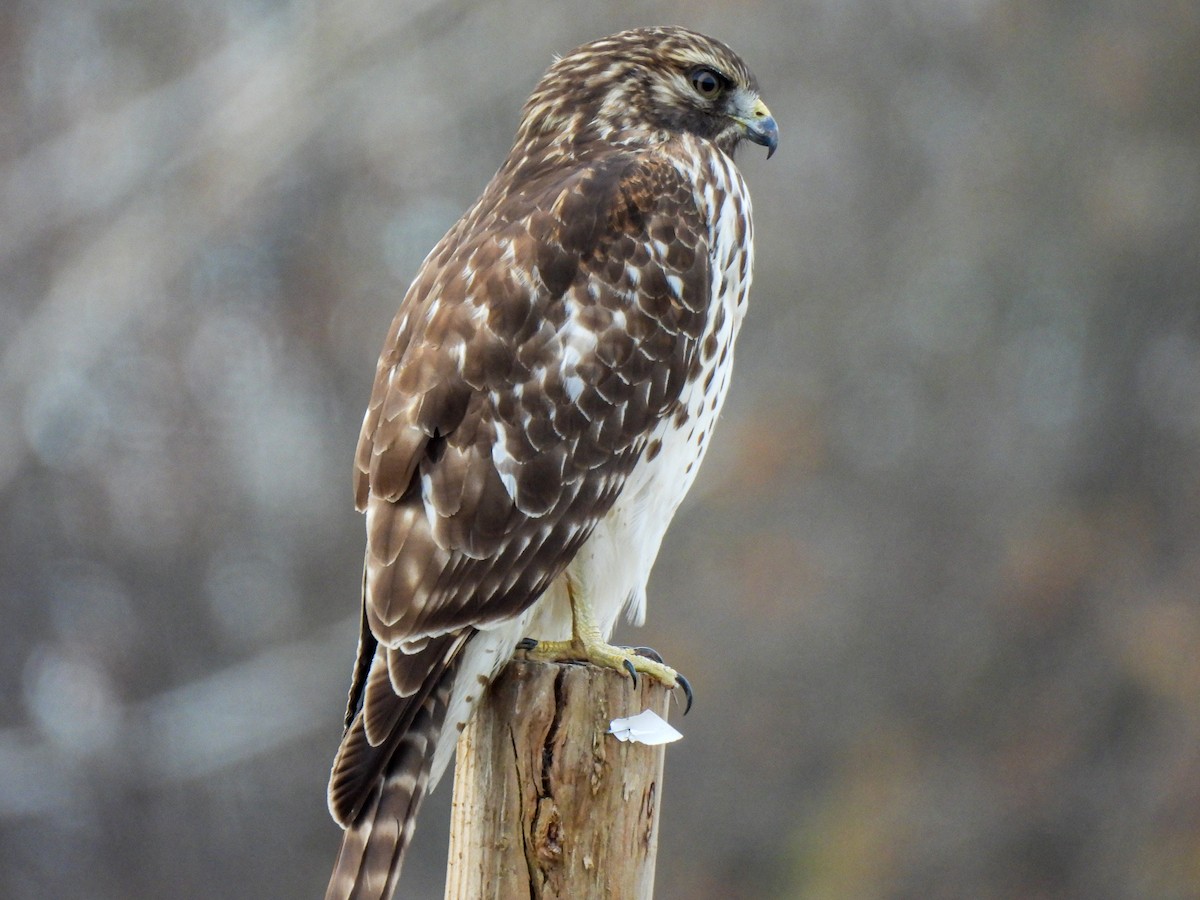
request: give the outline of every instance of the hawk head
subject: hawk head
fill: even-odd
[[[777,147],[778,129],[768,109],[759,97],[756,79],[739,56],[721,42],[679,27],[653,27],[627,31],[586,44],[558,59],[549,69],[526,104],[516,144],[518,149],[545,144],[576,156],[594,142],[632,146],[652,146],[680,133],[690,133],[712,141],[730,156],[743,138],[767,147],[769,157]]]

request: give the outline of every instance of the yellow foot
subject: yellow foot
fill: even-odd
[[[672,689],[678,687],[682,689],[686,698],[685,716],[690,709],[693,701],[693,692],[688,680],[670,667],[664,664],[658,654],[648,648],[629,648],[612,645],[598,639],[582,639],[578,636],[573,639],[561,641],[538,641],[528,637],[519,642],[517,649],[526,653],[528,658],[546,661],[579,661],[627,672],[637,686],[638,672],[652,677]]]

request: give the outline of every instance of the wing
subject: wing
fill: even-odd
[[[344,739],[330,785],[330,808],[343,826],[354,822],[384,773],[392,783],[400,762],[392,757],[416,719],[434,723],[438,697],[473,630],[523,612],[562,571],[618,496],[656,423],[674,412],[687,377],[695,372],[709,298],[709,235],[691,184],[665,153],[608,152],[580,168],[549,167],[507,188],[498,180],[431,253],[400,308],[381,358],[356,457],[356,499],[367,518],[368,540],[364,577],[364,625]]]

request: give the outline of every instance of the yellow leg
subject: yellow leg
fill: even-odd
[[[535,641],[527,639],[517,646],[530,658],[551,661],[580,661],[627,672],[636,684],[638,672],[651,676],[671,688],[682,687],[687,699],[686,712],[692,705],[692,691],[689,683],[672,668],[659,661],[640,655],[633,650],[608,644],[602,637],[590,604],[581,596],[577,596],[572,582],[568,575],[566,583],[572,614],[572,638],[564,641]]]

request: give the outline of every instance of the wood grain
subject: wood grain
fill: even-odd
[[[670,694],[662,684],[643,677],[635,689],[629,677],[613,670],[581,665],[513,660],[496,681],[458,742],[446,900],[565,898],[573,900],[645,900],[652,897],[665,747],[620,742],[607,731],[612,718],[630,716],[649,708],[666,718]]]

